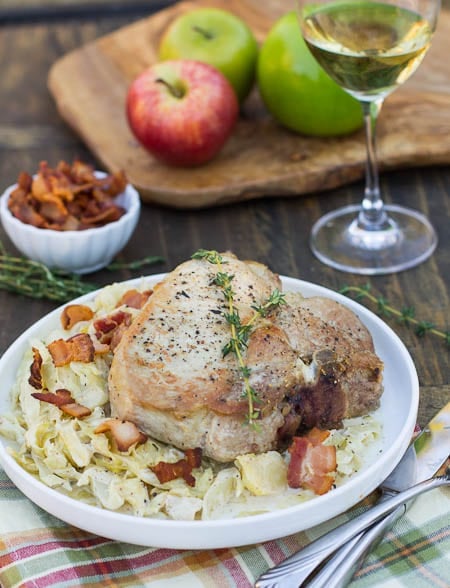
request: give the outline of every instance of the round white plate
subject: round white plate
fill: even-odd
[[[51,514],[72,525],[104,537],[139,545],[179,549],[202,549],[232,547],[257,543],[289,535],[321,523],[345,511],[370,493],[386,478],[401,458],[409,443],[416,422],[419,394],[418,378],[410,355],[396,334],[379,318],[366,308],[347,298],[323,287],[288,277],[282,277],[284,291],[300,291],[305,296],[323,295],[335,299],[353,310],[367,326],[373,337],[377,353],[385,363],[383,396],[378,414],[383,426],[382,452],[370,466],[362,469],[346,483],[329,493],[292,507],[258,515],[226,520],[190,521],[159,520],[122,514],[91,506],[68,497],[48,487],[21,468],[6,451],[8,441],[0,437],[0,463],[15,485],[32,501]],[[33,325],[13,343],[0,360],[0,414],[9,411],[9,392],[15,380],[18,367],[31,338],[38,337],[59,325],[60,309],[56,309]],[[150,285],[162,280],[163,274],[148,277]],[[91,299],[95,292],[76,299],[80,302]],[[140,279],[128,281],[131,286],[141,281]]]

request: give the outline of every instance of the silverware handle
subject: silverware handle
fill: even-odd
[[[373,525],[366,531],[357,535],[337,550],[334,554],[308,584],[308,588],[344,588],[349,584],[353,576],[360,567],[368,555],[378,544],[384,536],[393,526],[398,519],[405,513],[406,505],[402,505]]]
[[[372,507],[367,511],[319,538],[307,546],[261,575],[255,584],[255,588],[298,588],[305,581],[315,568],[342,545],[372,525],[384,516],[416,496],[422,493],[443,485],[449,484],[450,479],[447,475],[427,480],[408,489]]]

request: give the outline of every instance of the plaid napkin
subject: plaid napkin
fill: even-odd
[[[323,533],[361,511],[365,506],[361,503],[347,513],[307,531],[262,544],[230,549],[217,549],[206,551],[181,551],[137,546],[110,540],[82,531],[66,524],[37,507],[18,490],[0,467],[0,587],[5,588],[40,588],[55,586],[59,588],[82,586],[96,587],[207,588],[250,588],[260,574]],[[440,488],[420,496],[370,557],[351,584],[351,588],[362,588],[368,586],[423,588],[449,588],[450,582],[450,488]]]

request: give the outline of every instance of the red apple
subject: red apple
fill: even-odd
[[[153,156],[170,165],[189,166],[199,165],[212,159],[222,147],[230,135],[237,120],[239,108],[235,92],[225,76],[215,68],[203,62],[182,59],[156,63],[145,71],[133,81],[127,93],[126,109],[129,126],[137,139]]]

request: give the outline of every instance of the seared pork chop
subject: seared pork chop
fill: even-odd
[[[364,414],[376,408],[381,394],[382,361],[375,354],[370,334],[358,318],[344,306],[325,298],[306,298],[294,293],[286,293],[286,302],[255,322],[249,338],[244,360],[250,371],[250,382],[257,395],[260,417],[257,429],[247,424],[248,401],[236,357],[233,353],[223,356],[223,348],[230,340],[230,326],[223,314],[227,309],[222,289],[213,282],[219,268],[205,260],[190,260],[180,265],[159,284],[116,348],[109,376],[110,403],[113,416],[134,422],[140,429],[155,438],[183,449],[200,447],[205,455],[222,462],[232,461],[237,455],[280,448],[300,428],[339,426],[343,418]],[[254,315],[252,306],[264,304],[275,289],[282,289],[279,277],[261,264],[240,261],[233,254],[224,254],[223,271],[233,276],[234,303],[243,325]]]

